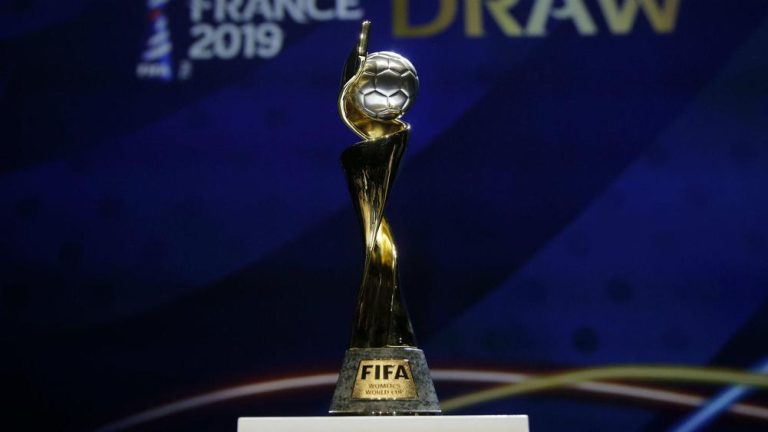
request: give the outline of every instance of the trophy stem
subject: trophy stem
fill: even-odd
[[[410,129],[406,126],[403,130],[394,134],[356,144],[342,153],[342,161],[357,214],[361,224],[365,248],[365,265],[354,318],[351,342],[343,363],[330,411],[333,415],[419,415],[440,414],[439,404],[423,352],[417,348],[411,322],[401,296],[397,264],[397,249],[388,223],[383,214],[384,208],[406,146]]]
[[[342,153],[342,161],[357,214],[361,224],[365,248],[365,265],[357,302],[350,348],[377,348],[391,346],[415,346],[415,339],[409,317],[401,297],[397,261],[397,250],[389,225],[382,214],[406,146],[409,133],[407,128],[400,133],[375,140],[358,143]]]

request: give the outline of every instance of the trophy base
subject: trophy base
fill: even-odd
[[[413,347],[387,347],[385,348],[354,348],[347,350],[339,376],[329,412],[332,415],[437,415],[441,414],[438,400],[423,351]]]

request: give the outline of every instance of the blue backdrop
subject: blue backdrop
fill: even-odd
[[[387,212],[400,248],[403,288],[419,342],[435,372],[437,392],[443,401],[502,383],[619,364],[701,367],[704,382],[612,379],[612,387],[593,382],[457,406],[453,413],[526,413],[535,432],[571,430],[673,431],[727,386],[716,378],[720,368],[752,369],[768,355],[768,4],[761,0],[440,0],[283,0],[261,1],[209,0],[11,0],[0,3],[0,307],[4,411],[28,430],[234,430],[238,415],[323,415],[333,392],[328,376],[339,367],[348,339],[364,251],[338,160],[340,152],[357,140],[340,120],[335,106],[341,70],[364,17],[373,20],[370,51],[395,50],[413,61],[421,79],[421,94],[406,118],[414,130]],[[768,425],[768,398],[758,391],[700,422],[720,431],[765,430]]]

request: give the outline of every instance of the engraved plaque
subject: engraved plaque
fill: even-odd
[[[412,400],[418,398],[411,368],[407,359],[378,359],[374,360],[360,360],[352,394],[352,399],[361,400]]]

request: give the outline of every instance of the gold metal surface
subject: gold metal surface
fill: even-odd
[[[398,253],[390,227],[384,216],[384,208],[406,146],[409,128],[396,134],[369,141],[363,141],[347,149],[341,156],[354,205],[361,225],[365,248],[365,260],[362,281],[358,297],[350,348],[367,348],[416,345],[410,320],[401,298],[397,261]]]
[[[365,245],[365,263],[353,326],[351,348],[367,348],[401,346],[415,346],[415,340],[410,320],[401,298],[397,265],[397,249],[389,225],[384,217],[384,208],[406,146],[410,131],[410,125],[398,119],[380,120],[366,116],[355,104],[352,95],[352,89],[360,79],[367,57],[370,22],[365,21],[362,25],[360,36],[345,65],[339,99],[340,115],[345,124],[364,140],[347,149],[342,155],[342,164],[346,173],[351,196],[361,223]]]
[[[418,398],[411,368],[407,359],[377,359],[375,360],[361,360],[359,364],[356,378],[352,393],[352,398],[358,400],[413,400]]]

